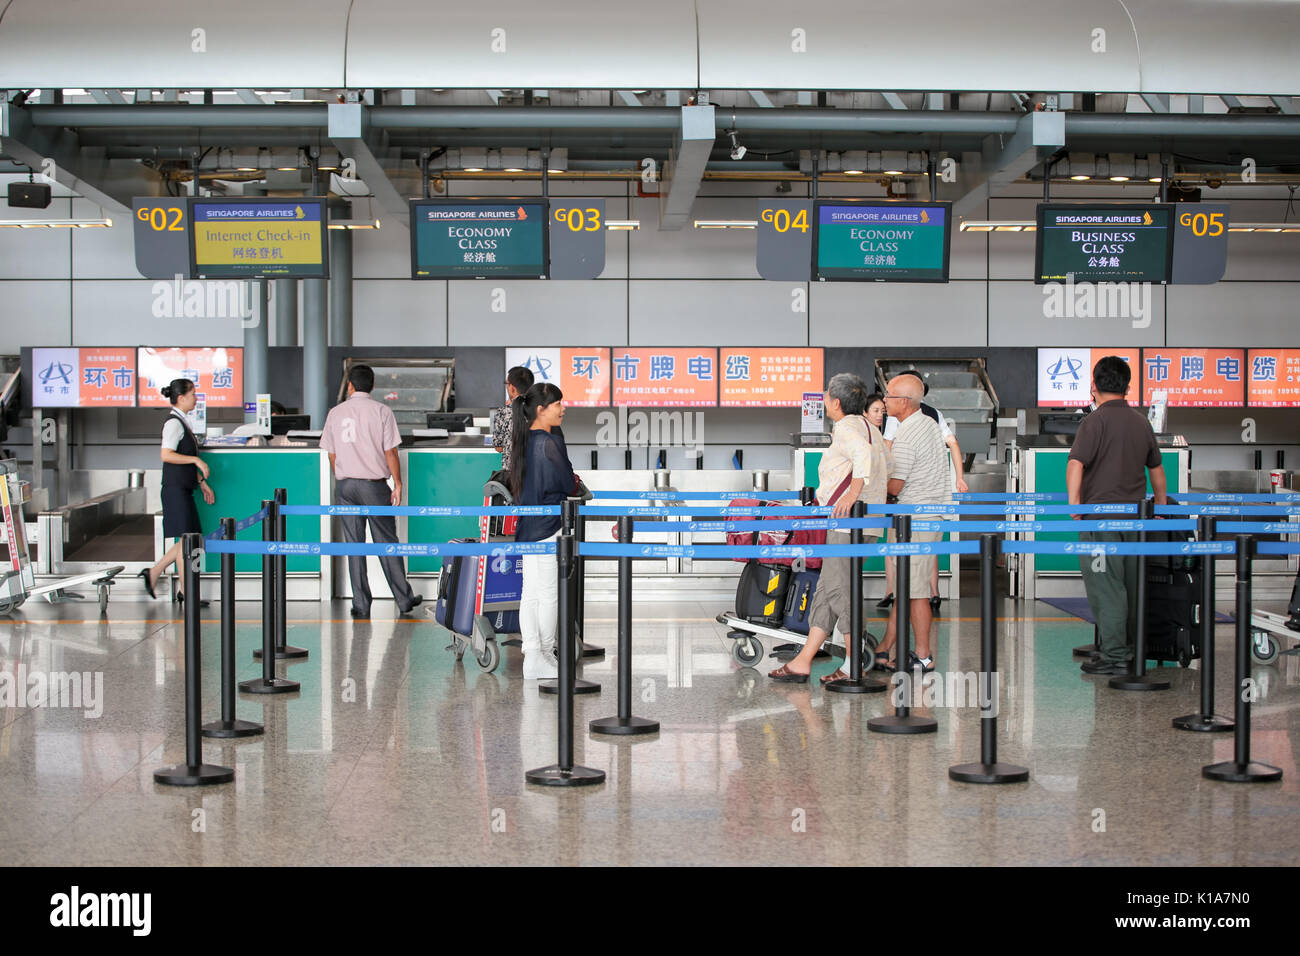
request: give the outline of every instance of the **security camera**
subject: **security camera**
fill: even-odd
[[[727,133],[730,139],[732,148],[730,155],[733,160],[741,160],[746,155],[747,149],[738,142],[738,138],[735,130],[728,130]]]

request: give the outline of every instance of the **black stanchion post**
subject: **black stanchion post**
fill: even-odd
[[[183,536],[182,573],[186,592],[190,597],[184,607],[185,679],[185,722],[186,746],[185,763],[155,771],[154,779],[157,783],[180,786],[194,786],[231,782],[234,778],[234,768],[203,763],[200,728],[201,712],[200,571],[203,555],[201,535],[191,533]]]
[[[586,516],[582,515],[580,509],[583,499],[576,497],[567,500],[572,502],[575,542],[578,552],[576,559],[575,618],[577,633],[577,645],[580,649],[582,659],[604,659],[605,648],[589,644],[585,640],[585,569],[586,559],[581,553],[581,545],[585,540]]]
[[[1202,557],[1202,578],[1200,635],[1199,639],[1202,657],[1201,670],[1201,708],[1199,712],[1172,719],[1172,726],[1177,729],[1201,732],[1227,732],[1235,726],[1232,719],[1214,714],[1216,657],[1214,637],[1216,620],[1216,579],[1214,555],[1207,554]],[[1198,539],[1203,542],[1214,541],[1216,520],[1213,515],[1201,515],[1198,519]]]
[[[849,577],[850,634],[846,636],[847,644],[848,678],[828,682],[825,686],[827,692],[857,694],[884,692],[887,688],[887,683],[878,677],[863,677],[862,650],[864,639],[862,585],[862,555],[855,555],[850,560],[852,569]],[[855,547],[862,546],[862,528],[855,527],[850,530],[850,544]],[[866,515],[864,502],[854,502],[852,513],[853,519],[861,519]]]
[[[997,713],[999,702],[999,685],[996,654],[997,624],[997,604],[995,594],[996,559],[1000,545],[998,535],[983,534],[980,541],[981,649],[980,701],[981,707],[981,757],[979,762],[949,767],[949,779],[966,783],[995,784],[1027,781],[1029,776],[1028,768],[1017,765],[999,763],[997,759]]]
[[[287,645],[287,555],[280,554],[273,557],[274,576],[274,608],[275,654],[277,660],[289,660],[307,658],[309,653],[307,649]],[[275,489],[269,516],[273,530],[272,541],[281,542],[287,541],[287,519],[280,509],[287,501],[287,489]],[[260,659],[263,651],[259,648],[253,651],[254,659]]]
[[[263,677],[240,682],[239,689],[246,693],[269,694],[297,692],[300,688],[298,682],[276,677],[274,672],[275,658],[275,569],[274,556],[270,553],[262,555],[262,619],[263,641],[261,657],[263,668]],[[264,500],[261,505],[268,510],[268,517],[262,522],[263,542],[268,544],[274,542],[274,526],[271,516],[272,501]]]
[[[1234,691],[1235,699],[1234,756],[1232,760],[1205,766],[1201,769],[1204,778],[1229,782],[1270,782],[1282,780],[1282,769],[1264,763],[1250,761],[1250,704],[1255,695],[1255,686],[1250,675],[1251,622],[1252,606],[1252,561],[1254,549],[1254,537],[1240,533],[1236,538],[1235,678]]]
[[[869,731],[891,734],[915,734],[937,732],[937,721],[932,718],[911,715],[907,701],[911,694],[913,676],[909,665],[910,648],[909,633],[910,611],[910,559],[905,555],[895,557],[895,614],[896,640],[894,648],[895,658],[895,673],[891,681],[896,699],[895,714],[872,718],[867,722]],[[911,518],[908,514],[895,515],[896,540],[900,543],[910,542]]]
[[[632,654],[632,558],[626,555],[618,557],[618,716],[594,719],[588,726],[593,734],[624,735],[638,735],[658,732],[660,725],[657,721],[633,716],[631,712],[632,684],[631,664]],[[632,545],[634,518],[626,515],[618,518],[619,539],[621,544]]]
[[[603,782],[606,774],[601,770],[574,765],[574,743],[573,739],[574,699],[573,661],[574,655],[573,624],[573,608],[570,598],[570,578],[573,572],[574,540],[572,535],[562,533],[557,540],[556,548],[558,584],[557,628],[559,704],[557,710],[558,764],[527,771],[525,777],[527,782],[546,786],[561,787],[589,785]]]
[[[221,649],[221,719],[202,726],[202,736],[216,738],[234,738],[258,735],[264,732],[263,724],[235,719],[236,684],[235,677],[235,554],[222,553],[220,557]],[[236,539],[236,521],[231,518],[222,518],[223,540],[232,541]]]
[[[569,639],[575,642],[574,653],[571,657],[571,677],[574,687],[574,692],[580,694],[599,693],[602,687],[597,683],[577,677],[577,665],[583,656],[581,638],[575,625]],[[573,538],[578,526],[580,499],[567,497],[561,504],[562,529],[561,536],[567,535]],[[576,620],[579,597],[580,581],[578,567],[578,560],[575,554],[571,576],[563,583],[570,608]],[[560,683],[554,679],[545,679],[538,682],[538,691],[543,694],[557,694],[560,689]],[[563,632],[557,636],[557,642],[563,639]]]
[[[1136,557],[1136,606],[1134,670],[1128,674],[1111,678],[1108,683],[1112,689],[1131,691],[1157,691],[1171,689],[1170,681],[1146,673],[1148,588],[1146,579],[1147,565],[1147,556],[1139,553]],[[1145,498],[1139,505],[1138,516],[1143,525],[1138,534],[1138,543],[1144,543],[1149,539],[1144,524],[1155,517],[1152,502]]]

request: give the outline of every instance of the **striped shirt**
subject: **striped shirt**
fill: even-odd
[[[931,418],[917,411],[899,423],[892,449],[894,465],[889,477],[905,482],[897,497],[900,504],[945,504],[951,502],[948,471],[949,453],[938,426]]]

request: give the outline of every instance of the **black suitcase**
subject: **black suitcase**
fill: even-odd
[[[737,589],[736,602],[736,614],[752,623],[780,627],[784,619],[786,598],[791,570],[790,566],[765,564],[752,560],[743,567]]]
[[[819,577],[819,571],[802,571],[794,573],[787,591],[783,623],[784,628],[806,636],[810,629],[810,615],[813,598]]]

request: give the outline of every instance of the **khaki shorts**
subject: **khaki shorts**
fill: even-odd
[[[909,592],[912,599],[919,599],[929,596],[930,579],[937,562],[937,555],[930,554],[909,556]],[[940,532],[911,533],[910,542],[915,543],[940,541],[944,535]],[[888,533],[888,539],[892,544],[896,539],[895,532],[891,529]],[[922,518],[914,520],[943,520],[939,517]]]

